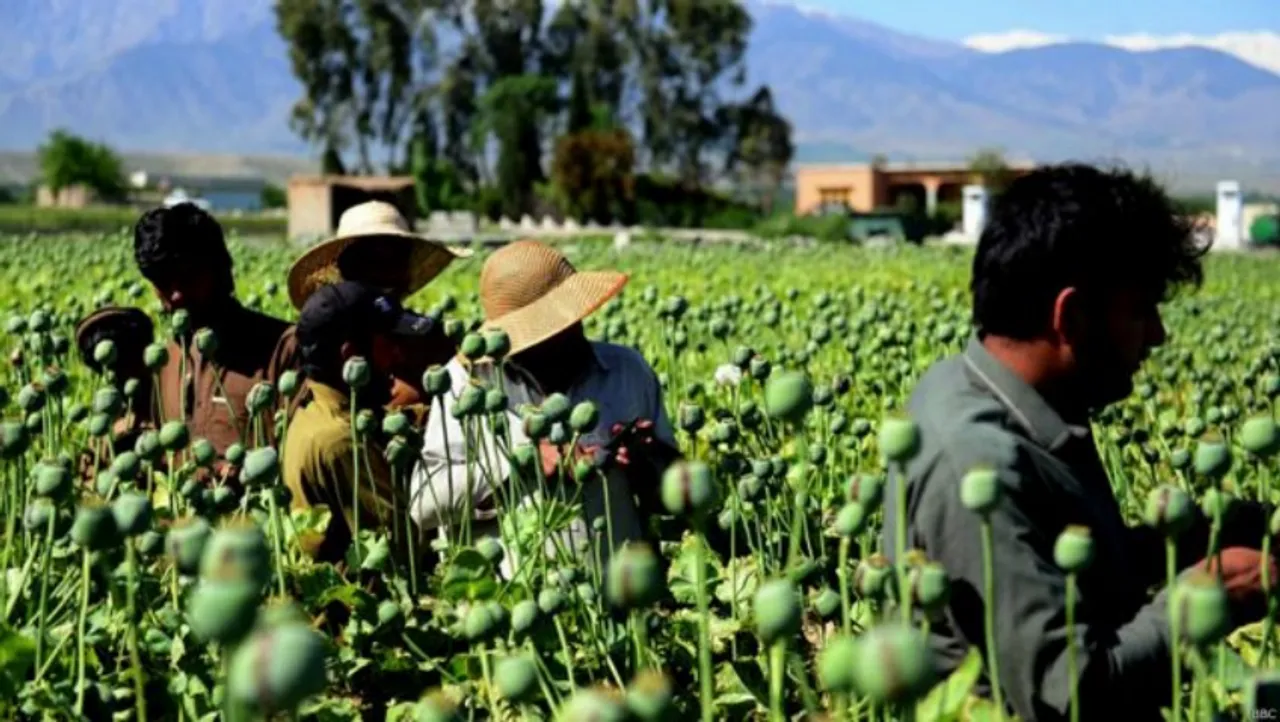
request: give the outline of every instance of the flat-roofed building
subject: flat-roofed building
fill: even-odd
[[[799,164],[794,171],[796,199],[795,208],[797,214],[807,214],[825,207],[843,205],[856,212],[867,212],[897,206],[904,195],[914,198],[917,206],[932,215],[939,202],[960,202],[965,185],[981,184],[982,178],[966,163],[918,163],[889,162],[877,164]],[[1012,178],[1026,173],[1037,166],[1029,162],[1008,162],[1008,173]]]

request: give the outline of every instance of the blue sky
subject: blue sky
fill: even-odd
[[[971,35],[1021,29],[1081,39],[1099,39],[1107,35],[1145,33],[1161,35],[1187,33],[1202,35],[1233,31],[1280,30],[1280,0],[1092,0],[799,0],[798,4],[825,8],[916,34],[959,40]]]

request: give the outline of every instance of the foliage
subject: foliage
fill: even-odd
[[[38,160],[43,182],[55,194],[61,190],[76,185],[84,185],[104,200],[116,200],[124,195],[125,181],[122,161],[115,152],[104,144],[91,142],[60,129],[52,132],[47,141],[38,148]]]
[[[552,179],[563,203],[562,210],[571,217],[607,224],[615,220],[624,221],[633,217],[635,148],[631,135],[622,129],[600,130],[587,128],[557,139],[552,167]]]
[[[589,336],[637,348],[653,365],[682,450],[694,463],[664,475],[662,499],[673,507],[653,518],[653,556],[631,554],[620,574],[597,568],[588,554],[537,555],[582,507],[582,497],[563,466],[552,475],[569,496],[502,510],[503,546],[465,540],[463,527],[447,530],[442,543],[417,547],[417,567],[388,552],[405,527],[361,529],[349,564],[313,562],[300,548],[333,520],[327,509],[292,510],[271,449],[254,433],[239,468],[198,456],[198,441],[172,431],[160,435],[175,457],[139,440],[131,453],[99,445],[128,404],[83,364],[69,341],[76,319],[106,304],[138,305],[152,316],[162,340],[173,326],[134,269],[127,232],[95,236],[0,237],[5,359],[0,366],[0,566],[0,717],[7,719],[320,719],[578,719],[582,718],[713,719],[869,718],[933,720],[1000,719],[973,690],[986,664],[974,649],[947,680],[924,674],[932,655],[918,644],[923,615],[904,628],[894,586],[872,586],[883,553],[881,493],[888,454],[908,454],[910,423],[886,411],[901,408],[926,368],[968,342],[968,250],[904,246],[874,251],[835,244],[755,250],[639,244],[623,254],[583,245],[567,251],[577,268],[619,267],[632,284],[584,323]],[[1236,497],[1273,500],[1277,472],[1265,432],[1280,399],[1280,268],[1271,254],[1211,256],[1203,290],[1173,299],[1163,311],[1170,337],[1137,376],[1134,396],[1098,415],[1094,433],[1124,515],[1137,522],[1151,490],[1169,484],[1204,497],[1218,490],[1191,469],[1196,446],[1218,444],[1231,462],[1220,483]],[[1245,719],[1242,697],[1259,671],[1276,667],[1274,629],[1257,624],[1190,658],[1186,677],[1199,710]],[[233,239],[239,296],[252,308],[294,318],[281,278],[298,250]],[[478,254],[457,264],[408,301],[465,330],[478,320]],[[411,424],[375,423],[361,431],[379,446],[416,443],[423,431]],[[923,579],[928,565],[905,556],[905,579]],[[480,408],[458,418],[473,433],[488,413]],[[491,464],[470,448],[469,473]],[[270,407],[256,411],[259,427],[273,421]],[[502,558],[512,559],[512,577],[499,576]],[[228,469],[210,478],[198,468]]]
[[[261,204],[264,209],[282,209],[287,207],[287,195],[284,189],[277,185],[269,183],[263,187],[261,194]]]
[[[1012,173],[1007,163],[1003,150],[996,148],[984,148],[977,151],[969,161],[970,170],[979,177],[992,196],[998,195],[1003,188],[1012,180]]]

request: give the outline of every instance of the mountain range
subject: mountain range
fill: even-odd
[[[1103,44],[1072,42],[988,53],[959,43],[918,37],[845,16],[800,8],[784,0],[747,0],[755,22],[747,59],[749,83],[769,83],[781,108],[794,124],[801,161],[854,161],[880,154],[895,160],[960,160],[981,147],[1001,147],[1011,158],[1114,160],[1151,167],[1174,184],[1207,188],[1220,177],[1232,177],[1257,190],[1280,190],[1280,75],[1218,50],[1191,47],[1135,51]],[[55,127],[63,127],[122,149],[169,153],[306,155],[308,151],[287,126],[288,111],[300,91],[290,72],[284,43],[275,32],[271,0],[6,0],[0,32],[0,149],[31,150]]]

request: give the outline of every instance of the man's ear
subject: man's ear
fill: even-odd
[[[1051,328],[1055,337],[1062,339],[1068,339],[1079,338],[1083,331],[1084,317],[1084,310],[1082,304],[1082,296],[1077,288],[1069,286],[1061,290],[1054,300],[1052,311]]]

